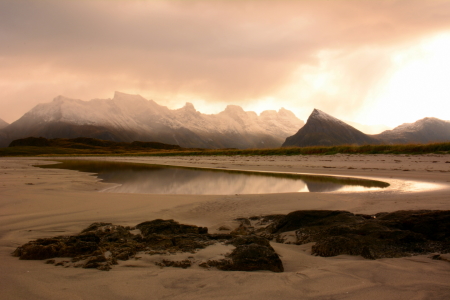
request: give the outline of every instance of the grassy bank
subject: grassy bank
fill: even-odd
[[[445,143],[415,144],[383,145],[369,145],[357,146],[349,145],[326,147],[296,147],[282,148],[260,149],[246,149],[242,150],[236,149],[219,149],[215,150],[201,149],[122,149],[106,147],[97,147],[94,149],[84,149],[57,147],[47,147],[25,146],[0,148],[0,156],[102,156],[175,156],[224,155],[228,156],[237,155],[259,155],[263,156],[272,155],[330,155],[339,153],[344,154],[425,154],[433,153],[444,154],[450,154],[450,142]]]
[[[450,154],[450,143],[431,143],[429,144],[411,144],[389,145],[365,145],[359,146],[347,145],[326,147],[322,146],[308,147],[294,147],[282,148],[260,149],[228,150],[213,150],[191,151],[177,151],[165,153],[156,153],[151,155],[171,156],[172,155],[259,155],[263,156],[272,155],[331,155],[340,153],[343,154],[424,154],[431,153]]]

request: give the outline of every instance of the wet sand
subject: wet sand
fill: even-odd
[[[39,158],[0,158],[0,299],[9,299],[246,299],[251,297],[267,299],[448,299],[450,295],[450,262],[433,260],[426,255],[392,259],[366,260],[360,257],[344,255],[330,258],[316,257],[309,254],[311,244],[299,246],[271,243],[281,256],[285,269],[285,273],[273,273],[268,271],[248,272],[228,272],[202,269],[197,267],[187,269],[169,268],[161,269],[145,259],[121,262],[109,272],[85,269],[56,267],[40,261],[23,261],[9,255],[16,247],[36,238],[75,234],[92,223],[99,221],[131,226],[154,218],[173,219],[183,223],[207,227],[215,233],[221,225],[238,226],[234,218],[288,212],[304,209],[333,209],[346,210],[356,213],[373,213],[406,209],[450,209],[450,155],[334,155],[329,156],[203,157],[144,157],[84,158],[80,159],[111,160],[212,168],[281,172],[292,172],[372,178],[390,183],[391,187],[380,191],[315,193],[297,193],[254,195],[170,195],[120,194],[99,192],[113,185],[99,182],[96,177],[84,173],[67,170],[35,168],[31,165],[48,163]]]

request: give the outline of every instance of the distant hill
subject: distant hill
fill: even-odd
[[[294,135],[286,139],[282,146],[285,147],[296,146],[300,147],[315,146],[328,146],[350,144],[362,145],[363,144],[379,144],[378,140],[367,135],[340,120],[329,115],[324,112],[317,109],[314,109],[304,126]]]
[[[172,110],[158,104],[152,100],[147,100],[138,95],[132,95],[116,92],[113,99],[98,99],[87,101],[71,99],[60,96],[49,103],[39,104],[19,119],[8,126],[0,130],[0,147],[6,147],[14,140],[28,137],[63,138],[74,138],[82,136],[92,138],[121,142],[143,141],[147,143],[151,141],[177,145],[188,148],[260,148],[279,147],[287,137],[295,133],[304,123],[291,112],[283,108],[278,111],[264,111],[258,116],[255,112],[245,111],[240,106],[230,105],[221,113],[209,115],[198,112],[191,103],[187,103],[183,108]]]
[[[405,123],[391,130],[387,130],[379,134],[372,136],[385,143],[397,144],[412,143],[446,142],[450,140],[450,122],[434,118],[425,118],[412,123]]]
[[[0,129],[4,128],[10,124],[5,121],[1,119],[0,120]]]
[[[81,137],[73,139],[48,139],[41,137],[36,138],[34,137],[15,140],[10,143],[9,147],[54,147],[78,149],[103,149],[101,148],[113,149],[117,148],[131,150],[154,149],[177,150],[183,149],[177,145],[171,145],[155,142],[145,142],[135,141],[131,143],[109,141],[90,138]]]

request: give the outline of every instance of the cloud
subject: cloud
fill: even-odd
[[[364,98],[390,68],[389,55],[393,50],[420,40],[426,36],[450,29],[450,1],[199,1],[48,1],[0,0],[0,96],[2,100],[0,111],[10,111],[0,116],[10,122],[24,114],[23,109],[51,99],[59,94],[85,99],[111,96],[114,90],[133,91],[157,98],[195,98],[212,103],[249,104],[265,97],[280,95],[295,83],[311,91],[308,97],[284,102],[297,108],[314,105],[330,107],[329,113],[355,111],[364,104]],[[328,72],[333,79],[329,84],[340,85],[335,95],[327,87],[314,91],[307,79]]]

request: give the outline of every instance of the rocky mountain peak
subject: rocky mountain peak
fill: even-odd
[[[241,106],[235,105],[227,105],[227,106],[224,111],[225,113],[234,114],[244,113],[245,112]]]
[[[262,111],[260,114],[260,116],[277,116],[278,114],[276,110],[264,110],[266,111]]]
[[[307,123],[310,119],[323,120],[321,121],[333,122],[337,122],[345,124],[345,123],[338,119],[318,109],[314,108],[313,112],[312,112],[307,121]]]
[[[292,117],[296,117],[294,113],[293,112],[282,107],[282,108],[279,109],[278,114],[282,116]]]
[[[148,102],[148,100],[147,100],[140,95],[136,95],[128,94],[116,91],[114,92],[114,96],[112,100],[117,101],[135,101],[144,102]]]
[[[72,99],[61,95],[58,96],[53,99],[53,103],[61,104],[66,102],[81,101],[81,100]]]
[[[334,117],[318,109],[314,109],[306,123],[295,135],[288,137],[283,145],[284,147],[289,146],[297,146],[301,147],[310,146],[326,146],[350,144],[355,144],[359,145],[366,144],[376,144],[378,141],[361,132],[353,127]]]
[[[184,107],[183,108],[184,110],[193,112],[197,112],[197,111],[192,103],[188,102],[186,102]]]

